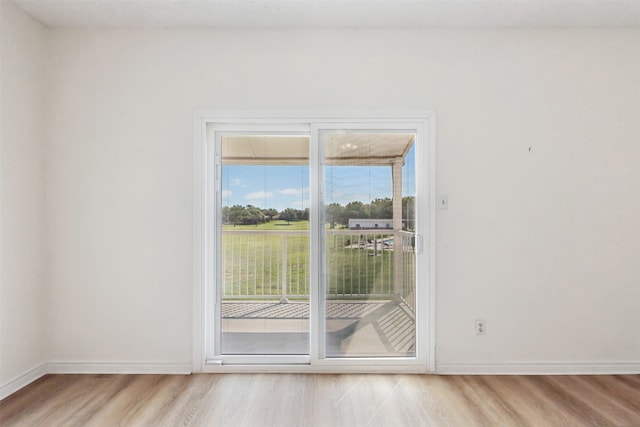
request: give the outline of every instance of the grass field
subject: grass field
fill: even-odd
[[[265,231],[284,230],[309,230],[309,221],[306,220],[302,221],[292,221],[289,223],[283,220],[275,220],[268,222],[264,223],[255,225],[237,225],[235,226],[226,224],[222,226],[223,230],[243,230],[254,231],[261,230],[259,231],[267,230]]]
[[[266,224],[237,226],[223,225],[223,265],[226,297],[266,297],[279,298],[282,294],[282,282],[286,281],[286,296],[293,299],[306,297],[309,293],[309,235],[303,231],[308,230],[308,221],[297,221],[287,225],[286,221],[274,221]],[[388,295],[392,293],[394,272],[393,251],[385,250],[380,242],[374,252],[372,244],[355,232],[351,234],[327,235],[325,260],[327,295],[335,297],[359,297]],[[286,243],[286,258],[283,269],[283,248]],[[273,233],[286,230],[291,231],[300,231],[300,233]],[[237,234],[233,231],[245,231]],[[250,234],[246,231],[257,231]]]

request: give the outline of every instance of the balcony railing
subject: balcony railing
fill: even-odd
[[[326,296],[330,299],[402,299],[411,309],[415,310],[415,233],[390,230],[326,230],[324,263]],[[254,231],[225,229],[222,234],[223,299],[278,299],[284,302],[290,299],[307,299],[309,295],[309,231]]]

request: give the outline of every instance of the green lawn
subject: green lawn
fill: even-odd
[[[225,294],[237,296],[278,296],[282,294],[281,286],[283,274],[282,257],[284,241],[283,234],[258,234],[254,235],[248,234],[235,235],[229,234],[224,236],[223,243],[223,265],[225,277]],[[286,235],[287,253],[286,271],[288,295],[296,294],[303,295],[308,294],[308,250],[309,240],[308,235]]]

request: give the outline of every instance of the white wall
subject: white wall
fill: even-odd
[[[51,141],[47,154],[47,250],[49,266],[52,360],[165,362],[180,363],[191,360],[192,206],[192,121],[194,110],[398,111],[434,109],[438,115],[438,188],[449,197],[449,211],[438,211],[437,360],[445,364],[547,362],[640,362],[640,33],[636,30],[585,30],[407,31],[94,30],[52,29],[50,74],[52,95],[48,108]],[[487,320],[487,334],[478,338],[473,330],[476,317]]]
[[[46,50],[45,29],[9,2],[0,1],[1,62],[0,127],[0,324],[0,390],[31,370],[40,366],[47,358],[47,348],[45,332],[46,318],[46,293],[44,277],[44,183],[43,178],[45,135],[44,116],[44,85]]]

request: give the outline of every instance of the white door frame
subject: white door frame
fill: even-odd
[[[193,372],[432,372],[436,371],[435,356],[435,305],[436,287],[435,283],[436,203],[436,163],[435,116],[434,112],[378,114],[325,114],[225,112],[215,111],[197,111],[194,116],[193,254]],[[319,210],[319,172],[314,165],[318,155],[317,129],[352,128],[356,126],[385,129],[416,129],[418,144],[416,148],[417,162],[429,168],[416,168],[417,214],[426,228],[422,233],[424,250],[416,264],[428,270],[418,275],[429,284],[418,289],[417,313],[422,313],[417,322],[417,353],[415,358],[352,358],[320,359],[317,339],[310,338],[311,351],[309,364],[301,365],[298,359],[291,359],[292,364],[269,364],[271,360],[259,355],[261,364],[256,364],[251,357],[232,365],[223,364],[223,360],[207,360],[208,341],[214,339],[208,304],[214,303],[216,296],[214,291],[215,263],[210,261],[215,247],[215,189],[213,185],[215,160],[211,124],[215,124],[217,130],[236,129],[240,125],[246,130],[282,130],[284,125],[290,129],[311,125],[310,164],[311,209]],[[320,335],[318,312],[312,308],[319,302],[318,285],[310,296],[312,337]],[[318,262],[312,262],[310,277],[317,282],[319,275]],[[319,224],[311,224],[311,239],[319,238]],[[311,259],[319,260],[319,255],[312,245]]]

